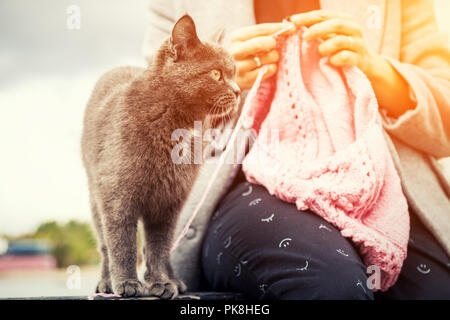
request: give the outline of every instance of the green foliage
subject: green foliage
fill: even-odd
[[[34,233],[22,237],[20,238],[35,239],[46,239],[50,241],[53,246],[53,253],[57,261],[59,267],[65,267],[71,265],[80,265],[98,263],[99,260],[99,256],[96,249],[96,241],[89,224],[72,220],[63,225],[53,221],[46,222],[40,225]]]

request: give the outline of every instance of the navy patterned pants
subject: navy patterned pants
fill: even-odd
[[[342,236],[336,228],[314,213],[298,211],[295,205],[284,202],[271,195],[262,187],[247,182],[240,176],[220,204],[211,221],[202,247],[203,287],[208,290],[244,293],[249,299],[422,299],[450,299],[450,261],[445,252],[414,214],[410,214],[411,220],[411,231],[407,257],[397,283],[386,292],[374,294],[367,286],[368,273],[353,243]]]

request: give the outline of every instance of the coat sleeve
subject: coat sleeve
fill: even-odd
[[[175,3],[171,0],[150,0],[148,7],[148,25],[145,36],[143,46],[143,54],[147,62],[151,62],[153,54],[159,47],[163,40],[170,36],[172,28],[176,21],[175,12]]]
[[[397,118],[389,117],[384,110],[380,110],[385,128],[390,134],[407,144],[421,151],[438,158],[450,156],[450,54],[446,35],[439,32],[434,14],[433,0],[411,0],[402,2],[402,36],[400,56],[400,61],[387,58],[391,64],[409,85],[411,98],[415,103],[415,108],[407,111]]]

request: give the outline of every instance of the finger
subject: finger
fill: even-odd
[[[330,19],[337,18],[349,20],[352,20],[353,18],[351,15],[344,13],[330,11],[324,10],[314,10],[304,13],[296,14],[291,16],[289,20],[295,24],[299,26],[306,26],[308,27],[317,23],[325,21]]]
[[[327,40],[322,43],[318,47],[319,53],[323,56],[330,55],[334,54],[339,51],[346,50],[357,52],[360,52],[363,48],[363,44],[362,39],[354,37],[350,37],[341,35],[338,35]]]
[[[330,57],[329,61],[332,65],[336,67],[351,66],[358,66],[359,62],[359,55],[353,51],[343,50]]]
[[[257,37],[271,35],[283,29],[287,25],[284,23],[263,23],[241,28],[236,30],[232,33],[230,38],[232,42],[248,40]]]
[[[257,77],[259,72],[263,66],[248,72],[243,76],[238,76],[236,77],[236,81],[241,89],[243,90],[250,89],[251,87],[254,83]],[[262,79],[266,79],[272,76],[276,73],[277,68],[276,64],[266,64],[267,70]]]
[[[240,60],[236,62],[236,67],[238,74],[244,75],[247,72],[254,69],[258,68],[258,66],[257,62],[253,59],[247,59],[243,60]],[[259,57],[261,65],[272,64],[276,63],[277,62],[279,58],[279,53],[275,50],[273,50],[269,52],[260,56]]]
[[[263,37],[258,37],[245,41],[232,43],[230,47],[230,51],[235,60],[239,60],[247,57],[257,55],[258,53],[272,51],[276,46],[276,41],[274,37],[268,36],[261,36]]]
[[[318,23],[312,26],[307,30],[303,33],[303,39],[310,40],[318,38],[325,38],[333,34],[339,34],[343,35],[361,37],[362,33],[361,29],[357,23],[353,21],[341,19],[331,19],[326,21]]]

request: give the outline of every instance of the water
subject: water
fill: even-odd
[[[28,270],[6,271],[0,272],[0,298],[54,296],[88,296],[93,293],[100,275],[100,268],[96,266],[81,267],[81,268],[46,270]]]

